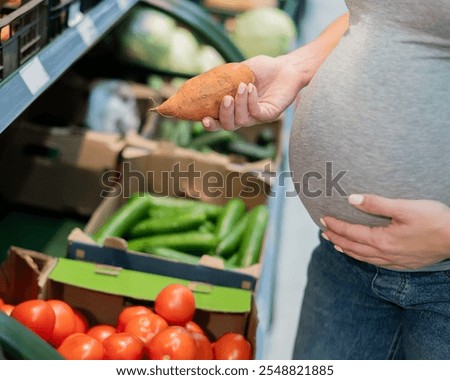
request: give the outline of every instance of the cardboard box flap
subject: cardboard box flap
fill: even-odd
[[[11,247],[8,252],[8,256],[2,264],[0,268],[0,297],[9,303],[16,304],[24,300],[40,298],[49,272],[51,271],[56,264],[57,259],[38,252],[33,251],[16,247]]]
[[[119,134],[113,133],[110,134],[106,133],[101,133],[93,131],[86,131],[82,142],[80,148],[77,161],[77,165],[82,168],[97,170],[111,169],[116,167],[120,153],[124,148],[126,144],[125,140],[121,138]]]
[[[174,283],[179,283],[193,288],[196,301],[197,308],[202,310],[233,313],[245,313],[251,311],[252,291],[211,285],[190,284],[190,281],[125,269],[119,269],[109,266],[109,270],[105,272],[105,267],[99,264],[60,258],[49,275],[50,280],[91,290],[149,301],[153,301],[162,288]]]
[[[257,278],[254,274],[259,274],[261,265],[257,264],[251,267],[252,272],[247,274],[246,269],[233,271],[220,269],[216,267],[205,266],[201,263],[194,265],[167,260],[144,253],[134,252],[129,252],[125,250],[83,242],[79,240],[69,241],[67,258],[102,264],[115,266],[131,270],[152,273],[164,276],[171,276],[184,279],[187,281],[198,281],[208,283],[214,278],[214,284],[220,286],[238,288],[246,290],[254,290],[256,286]],[[217,261],[213,264],[217,265]]]

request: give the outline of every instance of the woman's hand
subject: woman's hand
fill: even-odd
[[[239,85],[237,93],[235,97],[229,96],[224,97],[221,104],[219,114],[219,121],[209,117],[204,118],[202,122],[206,129],[212,131],[221,128],[228,130],[233,130],[243,126],[249,126],[260,123],[276,120],[287,107],[293,102],[299,91],[303,86],[302,75],[294,65],[290,64],[289,59],[284,56],[273,58],[266,56],[258,56],[242,62],[252,70],[255,75],[255,83],[247,85],[243,83]]]
[[[391,217],[391,223],[385,227],[370,227],[348,223],[331,217],[324,217],[322,221],[326,229],[322,236],[335,244],[336,249],[358,260],[390,269],[418,269],[441,261],[450,257],[450,208],[442,203],[431,200],[412,200],[390,199],[374,195],[363,195],[355,194],[349,196],[349,201],[354,207],[371,214]]]

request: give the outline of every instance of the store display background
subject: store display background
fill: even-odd
[[[303,294],[306,281],[307,266],[313,249],[318,243],[318,230],[297,196],[283,199],[282,225],[277,267],[273,312],[273,318],[270,332],[265,343],[264,359],[278,360],[291,359]],[[316,37],[332,21],[347,10],[344,0],[308,0],[306,6],[305,15],[300,22],[299,45],[307,43]],[[286,122],[290,123],[292,119],[292,112],[288,112]],[[294,189],[290,181],[286,186],[286,191]],[[283,170],[290,170],[286,166]]]

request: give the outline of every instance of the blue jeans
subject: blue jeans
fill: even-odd
[[[308,269],[308,281],[305,292],[294,350],[293,358],[314,360],[365,359],[375,360],[390,359],[450,359],[450,271],[432,272],[399,272],[381,268],[355,260],[335,250],[331,243],[321,238],[320,245],[314,250]]]

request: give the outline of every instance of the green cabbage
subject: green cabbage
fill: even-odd
[[[248,58],[258,55],[267,55],[272,57],[287,53],[291,48],[296,36],[296,27],[291,17],[281,9],[272,7],[262,7],[247,11],[242,13],[236,17],[235,28],[230,36],[242,53]]]
[[[175,20],[163,13],[155,10],[146,9],[141,7],[136,9],[129,18],[124,29],[120,31],[120,41],[122,53],[129,59],[134,60],[148,67],[159,67],[161,66],[171,47],[171,39],[176,27]]]
[[[209,70],[215,67],[225,63],[225,61],[218,51],[210,45],[202,45],[200,48],[198,58],[199,71],[204,72]]]
[[[138,6],[131,14],[120,31],[120,46],[122,55],[131,62],[139,63],[149,68],[189,75],[196,75],[226,62],[216,49],[208,45],[201,45],[193,33],[189,30],[178,25],[173,18],[159,11]]]
[[[164,63],[166,68],[172,71],[185,74],[196,74],[199,72],[198,65],[198,61],[199,43],[192,33],[188,30],[179,26],[172,34],[169,51],[165,57]]]

